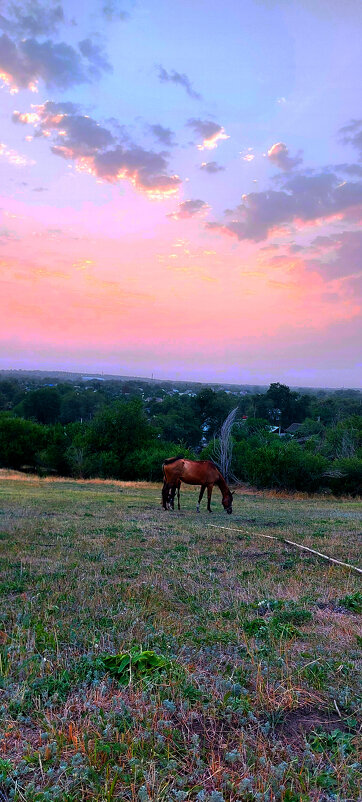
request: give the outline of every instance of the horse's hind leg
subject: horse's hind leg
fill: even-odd
[[[170,488],[168,497],[169,505],[170,509],[174,510],[174,502],[176,490],[176,486],[175,485]]]
[[[179,512],[180,510],[180,489],[181,483],[179,480],[177,488],[178,508]]]
[[[170,486],[165,479],[162,490],[162,501],[163,509],[166,510],[168,509],[167,505],[168,505],[169,494]]]
[[[202,485],[200,491],[197,507],[197,512],[200,512],[200,504],[204,493],[206,488],[206,485]]]
[[[212,512],[211,507],[211,499],[213,487],[213,485],[208,485],[207,489],[208,499],[207,505],[207,509],[209,512],[210,513]]]

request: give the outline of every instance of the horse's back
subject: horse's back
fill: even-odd
[[[210,460],[196,461],[183,458],[175,458],[163,463],[164,473],[167,481],[173,483],[180,480],[188,484],[200,485],[214,483],[217,481],[219,474],[218,470],[214,463]]]

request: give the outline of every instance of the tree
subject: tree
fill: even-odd
[[[0,466],[8,468],[19,469],[25,465],[35,467],[37,463],[37,456],[40,450],[46,445],[47,433],[47,429],[39,424],[29,421],[13,417],[5,414],[0,414]]]
[[[27,393],[16,411],[26,418],[32,418],[40,423],[47,424],[55,423],[59,420],[60,408],[60,396],[56,388],[44,387]]]
[[[117,478],[128,478],[124,470],[125,463],[131,453],[146,447],[155,439],[155,432],[146,419],[141,401],[135,399],[128,402],[117,401],[99,411],[88,425],[85,435],[85,439],[89,468],[92,475],[113,476]]]

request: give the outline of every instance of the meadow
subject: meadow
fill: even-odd
[[[160,483],[46,479],[0,471],[0,801],[59,802],[128,800],[134,802],[196,800],[200,802],[301,802],[358,800],[361,776],[358,760],[358,702],[361,636],[359,621],[362,600],[360,574],[260,535],[283,536],[357,566],[359,561],[360,505],[357,499],[285,494],[237,489],[232,517],[224,514],[218,489],[213,493],[213,515],[206,513],[206,500],[196,514],[197,489],[182,488],[180,512],[163,512],[160,503]]]

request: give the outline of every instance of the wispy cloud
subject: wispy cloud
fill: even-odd
[[[148,125],[148,129],[158,141],[168,147],[172,147],[176,144],[174,139],[175,135],[173,131],[169,128],[164,127],[159,124]]]
[[[200,165],[200,169],[211,174],[226,170],[224,166],[220,165],[215,161],[211,161],[209,162],[204,162]]]
[[[125,9],[123,0],[106,0],[102,6],[102,13],[105,18],[109,21],[120,20],[126,20],[130,17],[130,13]]]
[[[345,144],[350,144],[358,150],[362,159],[362,119],[353,119],[346,126],[342,127],[339,131],[339,137],[341,141]]]
[[[201,100],[201,95],[194,90],[190,80],[185,73],[180,73],[174,70],[168,72],[162,65],[158,65],[158,76],[160,81],[164,83],[168,83],[170,82],[182,86],[190,97],[194,99]]]
[[[13,165],[17,167],[23,167],[36,164],[35,161],[30,159],[24,155],[20,154],[15,150],[10,148],[4,143],[0,143],[0,156]]]
[[[175,220],[186,219],[193,217],[200,214],[202,212],[206,212],[210,208],[208,204],[204,201],[200,199],[191,199],[180,203],[178,207],[177,211],[167,215],[169,217]]]

